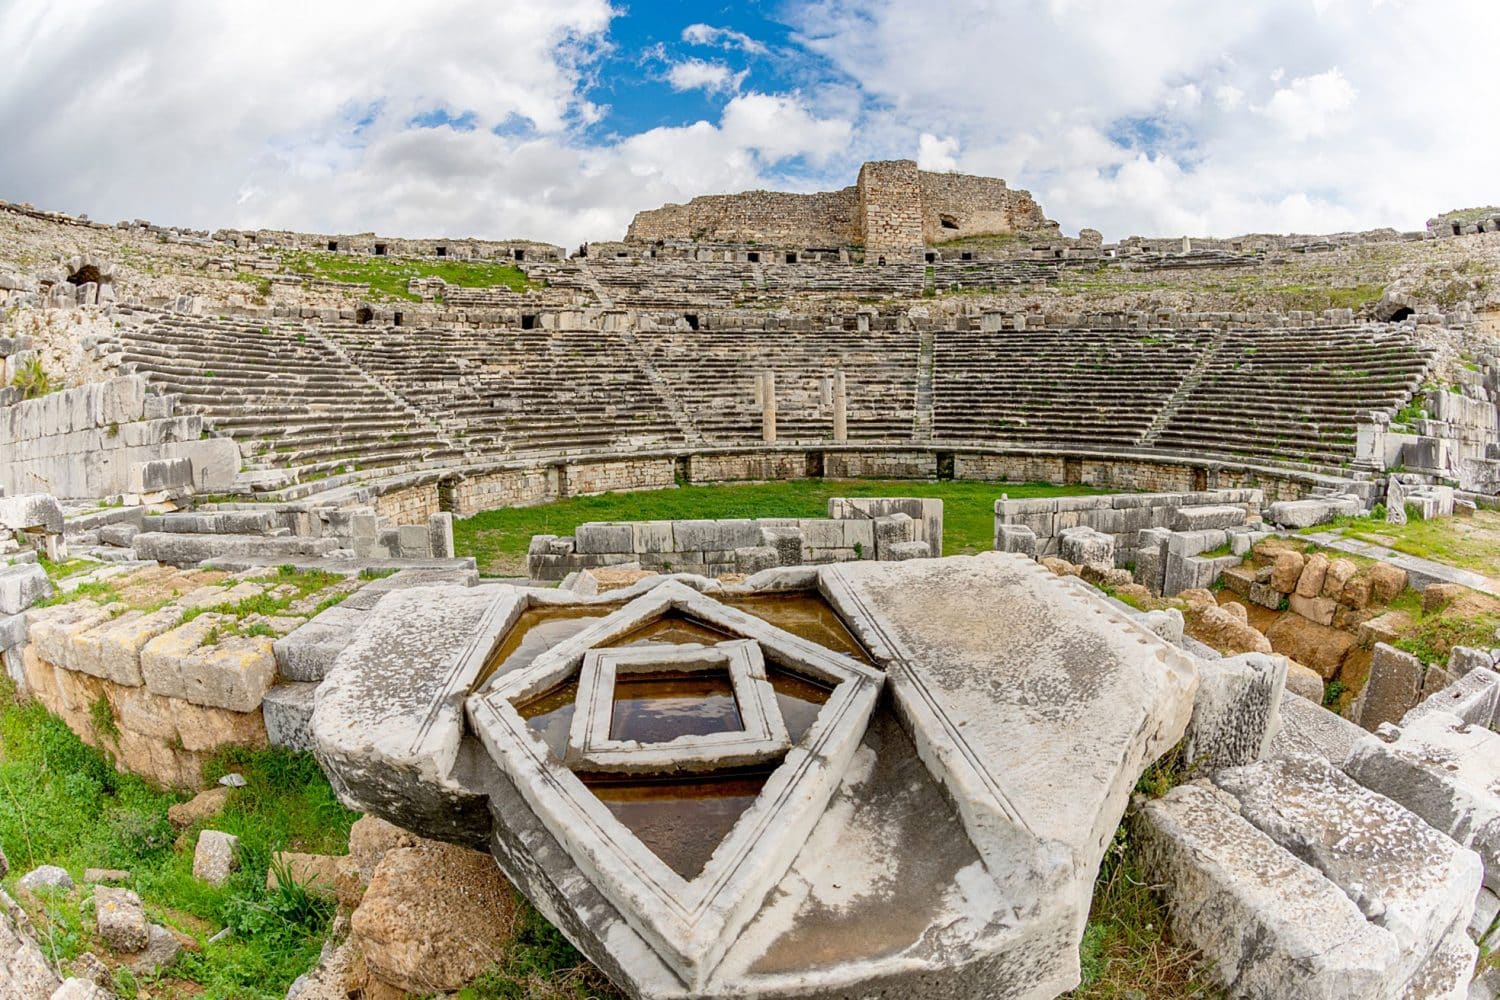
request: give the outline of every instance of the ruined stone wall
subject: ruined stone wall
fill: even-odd
[[[801,452],[770,452],[764,453],[692,455],[688,461],[688,480],[695,484],[703,484],[738,481],[776,481],[807,478],[807,456]]]
[[[1047,220],[1041,208],[1027,191],[1009,189],[1004,179],[972,175],[923,171],[919,173],[922,236],[926,243],[931,244],[966,236],[1040,231],[1055,227]]]
[[[666,488],[675,485],[675,461],[669,458],[602,462],[565,466],[563,487],[565,495],[572,496],[612,492]]]
[[[917,256],[924,247],[921,175],[914,160],[869,162],[862,166],[857,184],[860,208],[858,242],[864,245],[867,258],[880,255],[901,259]]]
[[[496,471],[463,478],[452,486],[452,504],[455,515],[465,517],[488,510],[535,505],[556,499],[558,494],[555,471],[547,468],[533,468]]]
[[[498,241],[467,238],[432,237],[412,238],[382,236],[372,233],[350,234],[321,234],[269,229],[247,230],[224,229],[213,232],[212,239],[242,249],[281,248],[315,252],[343,252],[400,257],[441,257],[458,259],[513,260],[528,262],[565,259],[566,253],[563,248],[533,240],[512,240]]]
[[[927,479],[936,475],[936,461],[934,453],[929,451],[875,451],[871,452],[831,452],[824,456],[824,475],[829,478],[868,478]]]
[[[383,493],[374,500],[374,508],[377,515],[398,525],[412,525],[425,524],[430,517],[440,511],[438,483],[432,482],[403,488]]]
[[[626,239],[633,242],[711,238],[719,240],[803,247],[840,246],[856,243],[856,218],[858,207],[855,187],[833,192],[810,194],[758,191],[737,194],[700,196],[685,204],[672,204],[639,213],[631,223]]]

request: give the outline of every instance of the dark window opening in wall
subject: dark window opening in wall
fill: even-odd
[[[760,253],[752,251],[747,254],[747,260],[751,263],[760,263]]]
[[[622,259],[628,257],[628,252],[624,251],[617,251],[616,254],[617,259]]]
[[[1414,314],[1414,309],[1407,307],[1400,307],[1391,313],[1386,322],[1395,323],[1399,323],[1411,318]]]
[[[374,317],[372,308],[368,306],[361,306],[356,311],[356,322],[362,325],[371,323]]]
[[[961,261],[973,261],[973,253],[970,251],[962,251],[960,257]]]
[[[393,315],[393,326],[399,327],[403,325],[404,315],[402,312],[395,312]]]
[[[954,480],[956,475],[956,458],[954,452],[936,452],[936,475],[939,480]]]
[[[1193,490],[1198,492],[1205,491],[1209,488],[1207,468],[1195,467],[1193,470]]]
[[[820,479],[825,476],[825,454],[820,451],[809,451],[805,457],[805,473],[807,478]]]
[[[886,259],[883,255],[877,258],[877,266],[886,266]]]
[[[1064,258],[1065,254],[1065,251],[1061,249],[1058,249],[1054,251],[1055,258],[1060,259]]]
[[[80,286],[91,283],[99,283],[101,277],[99,269],[91,264],[81,267],[66,278],[67,282],[76,286]]]
[[[527,314],[521,315],[521,329],[526,330],[531,330],[536,328],[537,314]]]
[[[337,252],[338,248],[338,241],[328,241],[327,246],[327,250],[330,252]]]
[[[1459,223],[1452,223],[1452,233],[1454,236],[1458,236],[1462,234],[1462,225]]]
[[[794,264],[798,262],[798,255],[795,253],[785,253],[785,263],[790,264]]]
[[[525,260],[525,250],[520,248],[514,249],[514,261],[521,262]]]
[[[443,246],[439,246],[434,249],[437,257],[447,257],[447,247]]]
[[[936,254],[932,252],[928,252],[924,255],[926,263],[935,263],[936,258]]]
[[[383,243],[376,243],[374,246],[374,254],[378,256],[386,256],[387,245]]]
[[[939,219],[941,228],[949,230],[956,230],[960,228],[956,217],[946,214],[940,214]]]
[[[690,330],[697,331],[699,328],[699,318],[697,314],[693,313],[684,314],[684,318]]]

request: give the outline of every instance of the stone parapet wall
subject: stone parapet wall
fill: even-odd
[[[465,517],[487,510],[535,505],[557,499],[559,495],[556,469],[552,467],[500,470],[459,477],[451,487],[453,513]]]
[[[577,571],[613,566],[634,565],[645,569],[706,575],[750,574],[780,566],[797,566],[868,559],[891,560],[926,557],[934,543],[941,551],[941,513],[934,520],[918,520],[904,512],[885,513],[863,504],[830,502],[830,509],[848,516],[823,519],[786,518],[587,523],[579,526],[572,537],[535,535],[527,557],[528,575],[535,580],[560,580]]]
[[[230,488],[241,465],[236,443],[226,438],[204,438],[201,416],[174,414],[173,397],[149,396],[144,376],[129,376],[55,393],[0,409],[0,489],[9,492],[46,492],[59,497],[92,498],[124,494],[148,494],[188,488],[214,490]]]
[[[919,177],[921,204],[921,229],[925,242],[931,244],[972,235],[1055,230],[1057,225],[1047,220],[1040,206],[1028,192],[1009,188],[1004,179],[964,174],[921,171]]]
[[[648,459],[569,464],[563,467],[562,488],[567,496],[586,495],[598,493],[667,488],[675,485],[675,462],[670,458]]]
[[[1258,518],[1265,495],[1260,489],[1225,489],[1195,492],[1149,493],[1032,499],[999,499],[995,504],[996,548],[1003,548],[999,541],[1003,525],[1029,528],[1035,539],[1035,557],[1042,558],[1058,554],[1062,533],[1073,528],[1087,528],[1112,538],[1114,557],[1122,563],[1130,560],[1138,547],[1140,532],[1152,529],[1179,530],[1193,515],[1185,513],[1195,508],[1243,507],[1242,523],[1248,518]]]
[[[833,192],[809,194],[757,191],[738,194],[700,196],[685,204],[672,204],[639,213],[629,226],[626,239],[633,242],[654,242],[660,240],[699,239],[707,236],[720,240],[790,246],[838,246],[854,243],[858,205],[854,186]]]
[[[425,524],[431,516],[440,512],[439,485],[433,481],[383,493],[376,497],[373,504],[375,513],[381,518],[390,520],[397,525],[410,525]]]
[[[929,451],[882,450],[863,452],[830,452],[824,456],[824,475],[830,478],[868,478],[927,479],[935,474],[935,456]]]

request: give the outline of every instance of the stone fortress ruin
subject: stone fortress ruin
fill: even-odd
[[[1428,558],[1342,530],[1381,509],[1393,533],[1409,519],[1473,542],[1500,506],[1500,212],[1437,216],[1425,231],[1215,239],[1066,237],[1030,196],[996,179],[932,173],[898,161],[867,164],[837,193],[710,195],[638,214],[624,239],[567,250],[537,242],[112,225],[0,202],[0,653],[9,681],[126,769],[162,786],[196,792],[205,763],[226,747],[310,750],[344,803],[416,836],[479,852],[629,998],[1054,998],[1077,988],[1100,868],[1125,842],[1207,984],[1231,998],[1483,998],[1500,986],[1490,958],[1500,904],[1500,568]],[[833,496],[820,516],[593,520],[533,534],[512,576],[490,576],[454,535],[466,518],[600,494],[744,483],[863,479],[989,485],[983,544],[957,555],[958,514],[934,495]],[[69,989],[2,898],[0,974],[30,968],[30,998]],[[416,994],[464,986],[416,979],[366,940],[369,982]],[[1490,624],[1437,647],[1412,630],[1444,617]],[[361,944],[357,907],[352,937],[330,945],[313,981]]]

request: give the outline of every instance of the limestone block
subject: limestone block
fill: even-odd
[[[18,615],[37,601],[50,596],[53,591],[51,582],[44,569],[37,563],[0,566],[0,615]]]
[[[753,574],[772,569],[777,568],[777,550],[769,546],[750,546],[733,550],[733,561],[736,573]]]
[[[1321,706],[1325,692],[1323,681],[1320,675],[1312,669],[1293,661],[1288,661],[1288,669],[1286,685],[1287,690]]]
[[[55,498],[47,494],[33,493],[4,497],[0,497],[0,527],[11,531],[38,530],[51,534],[62,534],[64,530],[63,510]]]
[[[930,547],[927,542],[915,540],[895,543],[888,548],[884,558],[888,561],[897,562],[931,557]]]
[[[1468,725],[1456,716],[1434,711],[1401,728],[1395,741],[1387,743],[1380,735],[1370,735],[1357,745],[1343,769],[1363,786],[1397,801],[1464,846],[1476,849],[1485,865],[1485,887],[1500,892],[1500,793],[1500,735],[1482,727]]]
[[[1370,649],[1378,642],[1392,643],[1411,626],[1411,617],[1406,611],[1393,610],[1361,623],[1356,629],[1356,636],[1359,646]]]
[[[49,1000],[115,1000],[115,995],[102,986],[88,978],[69,977],[51,996]],[[103,289],[112,287],[107,285]]]
[[[1035,559],[1037,555],[1037,540],[1033,531],[1029,528],[1020,525],[996,524],[995,549],[998,551],[1016,553]]]
[[[1292,593],[1288,599],[1290,611],[1322,626],[1332,626],[1340,604],[1331,598],[1315,597],[1306,597],[1298,593]]]
[[[91,601],[78,600],[72,602],[42,609],[34,609],[26,614],[30,651],[42,660],[56,666],[72,669],[77,666],[72,638],[110,620],[111,614]]]
[[[19,887],[32,892],[44,891],[63,892],[71,892],[74,887],[74,882],[66,870],[59,866],[51,865],[42,865],[33,869],[16,882]]]
[[[174,458],[132,463],[128,468],[126,492],[138,494],[161,492],[174,489],[191,488],[194,484],[192,460],[188,458]]]
[[[1372,588],[1372,598],[1381,603],[1388,603],[1396,598],[1407,585],[1407,575],[1406,571],[1386,563],[1374,563],[1368,570]]]
[[[1175,531],[1197,531],[1209,529],[1224,529],[1245,524],[1246,512],[1244,506],[1234,505],[1209,505],[1211,506],[1181,507],[1173,509],[1169,523],[1170,528]]]
[[[203,830],[199,833],[194,854],[193,876],[214,886],[223,886],[237,867],[238,837],[224,832],[212,830]]]
[[[1305,567],[1306,559],[1302,553],[1288,550],[1277,554],[1270,583],[1273,588],[1283,594],[1289,594],[1296,590],[1302,573]]]
[[[10,896],[0,890],[0,986],[4,987],[6,997],[18,1000],[48,1000],[59,987],[59,981],[34,935],[34,929],[25,914]]]
[[[1330,561],[1327,556],[1320,552],[1307,557],[1295,590],[1296,594],[1305,599],[1312,599],[1320,596],[1326,577]]]
[[[8,649],[20,646],[26,640],[26,620],[24,614],[16,614],[12,615],[0,615],[0,649]]]
[[[1293,752],[1316,754],[1341,767],[1356,745],[1369,734],[1353,723],[1309,700],[1301,698],[1283,698],[1281,709],[1282,728],[1273,738],[1270,753],[1275,755]]]
[[[1442,712],[1459,717],[1471,725],[1490,726],[1500,705],[1500,675],[1487,667],[1477,667],[1422,700],[1408,711],[1401,720],[1403,727],[1425,714]],[[1436,668],[1429,668],[1429,677],[1436,672]]]
[[[1135,841],[1148,879],[1166,887],[1169,924],[1175,937],[1200,950],[1213,976],[1223,984],[1234,984],[1236,996],[1317,1000],[1360,1000],[1397,996],[1400,984],[1398,944],[1391,932],[1369,923],[1350,899],[1327,878],[1286,851],[1239,814],[1235,799],[1211,786],[1195,783],[1177,786],[1164,797],[1146,803],[1137,814]]]
[[[1267,637],[1230,612],[1214,603],[1190,606],[1188,613],[1192,636],[1219,652],[1228,655],[1236,655],[1249,652],[1270,653],[1273,647]]]
[[[151,924],[148,929],[149,939],[146,949],[126,957],[123,964],[138,976],[151,976],[172,965],[181,954],[182,945],[172,933],[159,924]]]
[[[178,625],[182,613],[178,607],[169,606],[150,613],[132,610],[76,636],[72,639],[73,657],[72,669],[127,686],[140,686],[143,682],[140,664],[140,652],[148,642]]]
[[[1424,669],[1423,664],[1415,656],[1398,650],[1384,643],[1379,643],[1374,648],[1368,679],[1353,707],[1353,717],[1363,728],[1372,731],[1384,723],[1396,723],[1418,702]]]
[[[422,559],[430,556],[430,540],[426,525],[399,525],[398,530],[398,544],[401,558],[412,559]]]
[[[1286,682],[1287,664],[1285,657],[1256,653],[1249,653],[1224,659],[1201,662],[1199,687],[1186,737],[1185,754],[1187,761],[1208,771],[1251,763],[1265,755],[1279,723],[1279,710]]]
[[[1354,902],[1364,916],[1395,935],[1401,954],[1399,973],[1403,980],[1412,977],[1428,955],[1438,948],[1449,928],[1468,926],[1484,872],[1479,858],[1393,800],[1363,787],[1319,756],[1289,755],[1215,773],[1213,782],[1238,800],[1242,816],[1284,848],[1331,880]]]
[[[1143,530],[1138,533],[1137,541],[1135,579],[1141,584],[1149,589],[1152,594],[1161,595],[1164,589],[1170,534],[1165,528]]]
[[[1060,557],[1068,562],[1078,565],[1097,563],[1114,564],[1114,538],[1087,527],[1068,528],[1060,533]]]
[[[95,888],[93,894],[98,935],[114,950],[121,952],[139,952],[149,944],[149,930],[142,902],[136,893],[128,889],[100,886]]]
[[[271,638],[263,636],[222,636],[217,642],[205,645],[212,632],[232,626],[234,619],[230,616],[209,613],[153,639],[141,650],[141,665],[144,682],[153,693],[185,700],[200,705],[247,713],[257,708],[275,678],[276,667]]]
[[[1343,593],[1340,599],[1341,603],[1354,610],[1362,610],[1370,604],[1373,596],[1373,579],[1366,573],[1357,573],[1345,586]]]
[[[283,683],[274,685],[266,692],[262,706],[265,727],[269,743],[274,746],[282,746],[297,750],[314,750],[311,728],[311,722],[317,683],[304,683]]]
[[[1249,599],[1251,587],[1256,584],[1256,573],[1252,567],[1242,565],[1228,568],[1221,573],[1220,577],[1229,591],[1244,598]]]
[[[1449,671],[1460,678],[1473,670],[1482,668],[1489,669],[1496,666],[1496,661],[1491,651],[1461,646],[1455,646],[1450,649]],[[6,646],[4,621],[0,618],[0,647]]]
[[[431,515],[427,520],[428,542],[428,550],[432,558],[445,559],[454,557],[453,516],[450,512],[439,512]]]
[[[1281,527],[1300,529],[1328,522],[1339,516],[1357,516],[1360,510],[1358,497],[1348,497],[1309,499],[1277,502],[1270,505],[1265,514],[1266,520]]]
[[[135,536],[140,530],[134,525],[126,523],[102,525],[98,530],[98,536],[101,544],[125,548],[129,548]]]
[[[1346,586],[1351,578],[1356,574],[1357,568],[1353,561],[1343,558],[1335,558],[1330,561],[1327,568],[1322,589],[1322,596],[1337,599],[1341,597]]]
[[[670,553],[675,549],[672,523],[664,521],[632,523],[632,543],[630,551],[637,554],[649,554]]]
[[[1143,625],[1165,640],[1175,645],[1182,645],[1184,633],[1184,617],[1181,611],[1174,608],[1146,612],[1142,618]]]
[[[1348,654],[1355,644],[1355,639],[1349,633],[1313,622],[1298,615],[1284,615],[1266,629],[1265,635],[1273,650],[1317,671],[1326,680],[1331,680],[1338,672]]]

